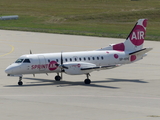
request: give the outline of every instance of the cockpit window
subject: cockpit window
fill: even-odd
[[[21,62],[25,59],[18,59],[18,61],[17,59],[15,63],[23,63]]]
[[[30,63],[30,60],[28,59],[26,59],[22,62],[25,63]]]

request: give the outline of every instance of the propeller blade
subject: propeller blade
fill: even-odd
[[[63,63],[63,56],[61,51],[61,66]]]
[[[69,68],[64,65],[62,65],[62,68],[68,69]]]
[[[55,64],[57,67],[61,65],[57,64],[59,63]]]
[[[61,51],[61,80],[63,76],[62,74],[64,73],[62,73],[63,69],[63,56]]]
[[[62,64],[63,65],[57,64],[55,64],[56,66],[61,68],[62,69],[63,68],[68,69],[68,67]]]

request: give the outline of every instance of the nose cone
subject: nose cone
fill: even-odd
[[[9,74],[7,75],[12,74],[13,70],[14,69],[10,66],[9,66],[5,69],[5,73]]]
[[[9,66],[5,69],[5,73],[9,74],[7,75],[9,76],[18,74],[19,71],[20,73],[19,66],[19,65],[14,63],[13,64]]]

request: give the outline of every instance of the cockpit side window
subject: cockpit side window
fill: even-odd
[[[21,62],[25,59],[19,59],[14,62],[16,63],[23,63]]]
[[[25,63],[30,63],[30,60],[28,59],[26,59],[22,62]]]

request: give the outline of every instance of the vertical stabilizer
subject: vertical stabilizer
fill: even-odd
[[[142,49],[143,45],[146,32],[147,20],[148,19],[139,19],[138,22],[137,22],[132,30],[124,43],[125,49],[125,51],[136,51]]]
[[[133,52],[139,50],[141,50],[143,47],[144,40],[146,32],[147,20],[148,19],[139,19],[128,36],[126,40],[122,43],[115,44],[111,45],[108,47],[107,47],[100,49],[97,50],[111,50],[122,51],[126,51]]]

